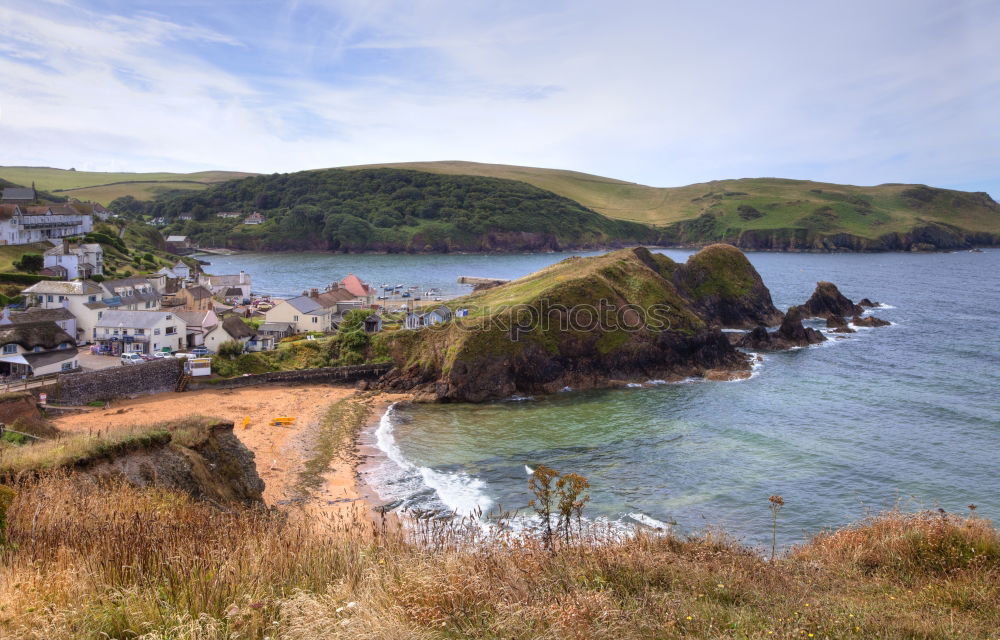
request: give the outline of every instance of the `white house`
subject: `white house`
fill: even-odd
[[[67,309],[76,317],[77,325],[75,336],[80,342],[92,340],[93,331],[101,312],[109,307],[101,302],[105,294],[102,288],[95,283],[86,280],[68,281],[41,281],[21,291],[25,297],[30,311],[32,306],[42,309]]]
[[[199,278],[199,283],[211,291],[213,295],[219,296],[223,296],[231,289],[237,288],[240,289],[244,298],[249,298],[251,294],[251,279],[250,274],[240,270],[239,274],[231,275],[212,275],[202,274]]]
[[[133,277],[113,280],[107,280],[101,283],[105,295],[102,301],[110,308],[129,310],[156,310],[160,308],[161,297],[153,283],[142,277]]]
[[[263,350],[261,340],[254,340],[256,333],[250,326],[237,316],[229,316],[205,337],[205,346],[213,352],[217,352],[222,344],[229,341],[237,341],[244,345],[245,350],[252,339],[255,343],[255,350]],[[261,336],[270,342],[271,348],[273,348],[273,339],[268,336]]]
[[[186,323],[174,313],[163,311],[135,311],[109,310],[104,312],[95,329],[94,339],[101,349],[114,355],[126,352],[151,353],[166,350],[172,351],[184,349],[186,345]]]
[[[50,250],[44,251],[43,258],[44,267],[50,269],[58,267],[65,268],[68,279],[86,279],[96,274],[103,275],[103,250],[100,244],[93,243],[71,244],[65,239]]]
[[[78,354],[74,338],[53,322],[46,321],[13,323],[6,308],[0,320],[0,376],[17,378],[44,375],[75,370],[79,367]]]
[[[248,216],[243,220],[242,224],[247,225],[256,225],[263,224],[266,220],[264,216],[258,212],[254,212]]]
[[[69,204],[45,205],[39,206],[15,204],[1,204],[0,209],[0,245],[19,245],[84,235],[93,229],[93,216],[80,210]]]
[[[180,260],[172,267],[173,273],[178,277],[186,280],[191,277],[191,269],[187,264]]]
[[[175,311],[175,314],[185,322],[186,326],[186,341],[188,348],[205,345],[205,340],[208,335],[219,326],[220,322],[218,317],[212,309],[200,311]]]
[[[10,320],[15,324],[39,322],[53,322],[68,334],[75,337],[78,336],[78,327],[77,320],[67,306],[57,308],[46,309],[35,307],[19,312],[13,312],[9,314]],[[68,305],[68,302],[64,302],[63,305]]]
[[[280,301],[272,308],[265,312],[265,322],[269,324],[278,323],[285,323],[293,325],[295,333],[299,333],[311,331],[328,332],[333,330],[336,311],[336,305],[327,308],[314,298],[309,296],[300,296],[295,298]]]

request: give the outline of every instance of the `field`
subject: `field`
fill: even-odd
[[[125,182],[53,192],[58,195],[71,197],[84,201],[98,202],[106,205],[117,198],[130,195],[140,200],[149,200],[162,193],[174,190],[202,190],[208,187],[206,183],[191,181],[154,181],[150,182]]]
[[[47,243],[34,243],[23,245],[0,245],[0,272],[4,272],[15,271],[13,263],[21,258],[25,253],[32,253],[41,254],[46,250],[53,246]]]
[[[149,199],[162,190],[179,189],[202,189],[206,185],[249,176],[254,174],[244,172],[208,171],[184,174],[180,173],[158,172],[147,173],[74,171],[47,167],[12,167],[0,167],[0,177],[13,183],[28,186],[34,183],[37,189],[85,200],[90,200],[106,204],[120,196],[131,195],[139,199]]]
[[[934,221],[957,225],[969,231],[1000,232],[1000,214],[996,205],[976,194],[933,189],[930,200],[921,200],[923,189],[920,185],[889,184],[874,186],[855,186],[775,178],[751,178],[705,182],[679,187],[658,188],[571,171],[449,161],[387,164],[344,168],[353,169],[381,166],[449,174],[467,174],[521,180],[574,200],[609,217],[659,225],[694,219],[707,212],[715,217],[717,227],[732,230],[806,228],[824,232],[844,232],[869,238],[892,232],[905,231],[925,221]]]

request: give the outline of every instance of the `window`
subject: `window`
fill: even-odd
[[[159,335],[161,334],[161,330],[159,328],[155,328],[154,331],[154,335]]]
[[[166,335],[175,335],[176,333],[176,327],[174,326],[169,326],[171,327],[167,327],[165,331]]]
[[[102,311],[98,311],[98,319],[101,319],[103,315],[103,313]]]
[[[135,335],[140,336],[145,334],[145,330],[143,329],[136,329],[135,331]]]
[[[166,320],[170,320],[172,319],[172,315],[171,314],[167,314],[165,318]]]
[[[298,322],[299,318],[298,314],[293,316],[293,321],[296,322]]]
[[[314,316],[312,319],[313,324],[318,323],[318,317]]]
[[[17,344],[5,344],[3,347],[3,354],[13,354],[17,353]]]
[[[54,299],[52,295],[47,295],[46,298],[47,302],[53,302]]]
[[[90,303],[94,303],[98,300],[95,299],[97,298],[96,295],[91,295],[89,296],[88,297],[88,302]]]
[[[61,295],[59,296],[58,297],[58,302],[62,303],[65,299],[65,297]]]

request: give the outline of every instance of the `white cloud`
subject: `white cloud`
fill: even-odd
[[[771,175],[861,183],[892,181],[994,185],[1000,158],[1000,59],[993,42],[1000,14],[989,2],[840,3],[821,6],[796,2],[694,4],[573,2],[548,4],[403,2],[321,2],[301,0],[269,15],[263,3],[245,14],[232,5],[204,13],[99,16],[72,3],[58,12],[34,3],[0,9],[8,36],[0,40],[0,70],[10,90],[0,103],[6,162],[141,170],[225,168],[271,172],[347,164],[432,159],[458,159],[571,168],[663,186],[727,177]]]

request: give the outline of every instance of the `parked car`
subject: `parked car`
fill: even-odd
[[[190,351],[194,356],[201,357],[208,355],[209,351],[206,347],[202,346],[197,346]]]
[[[145,362],[141,354],[133,352],[120,354],[121,364],[124,365],[140,364]]]
[[[158,359],[173,358],[173,354],[168,352],[164,352],[160,351],[161,352],[154,352],[152,355],[154,359]]]

